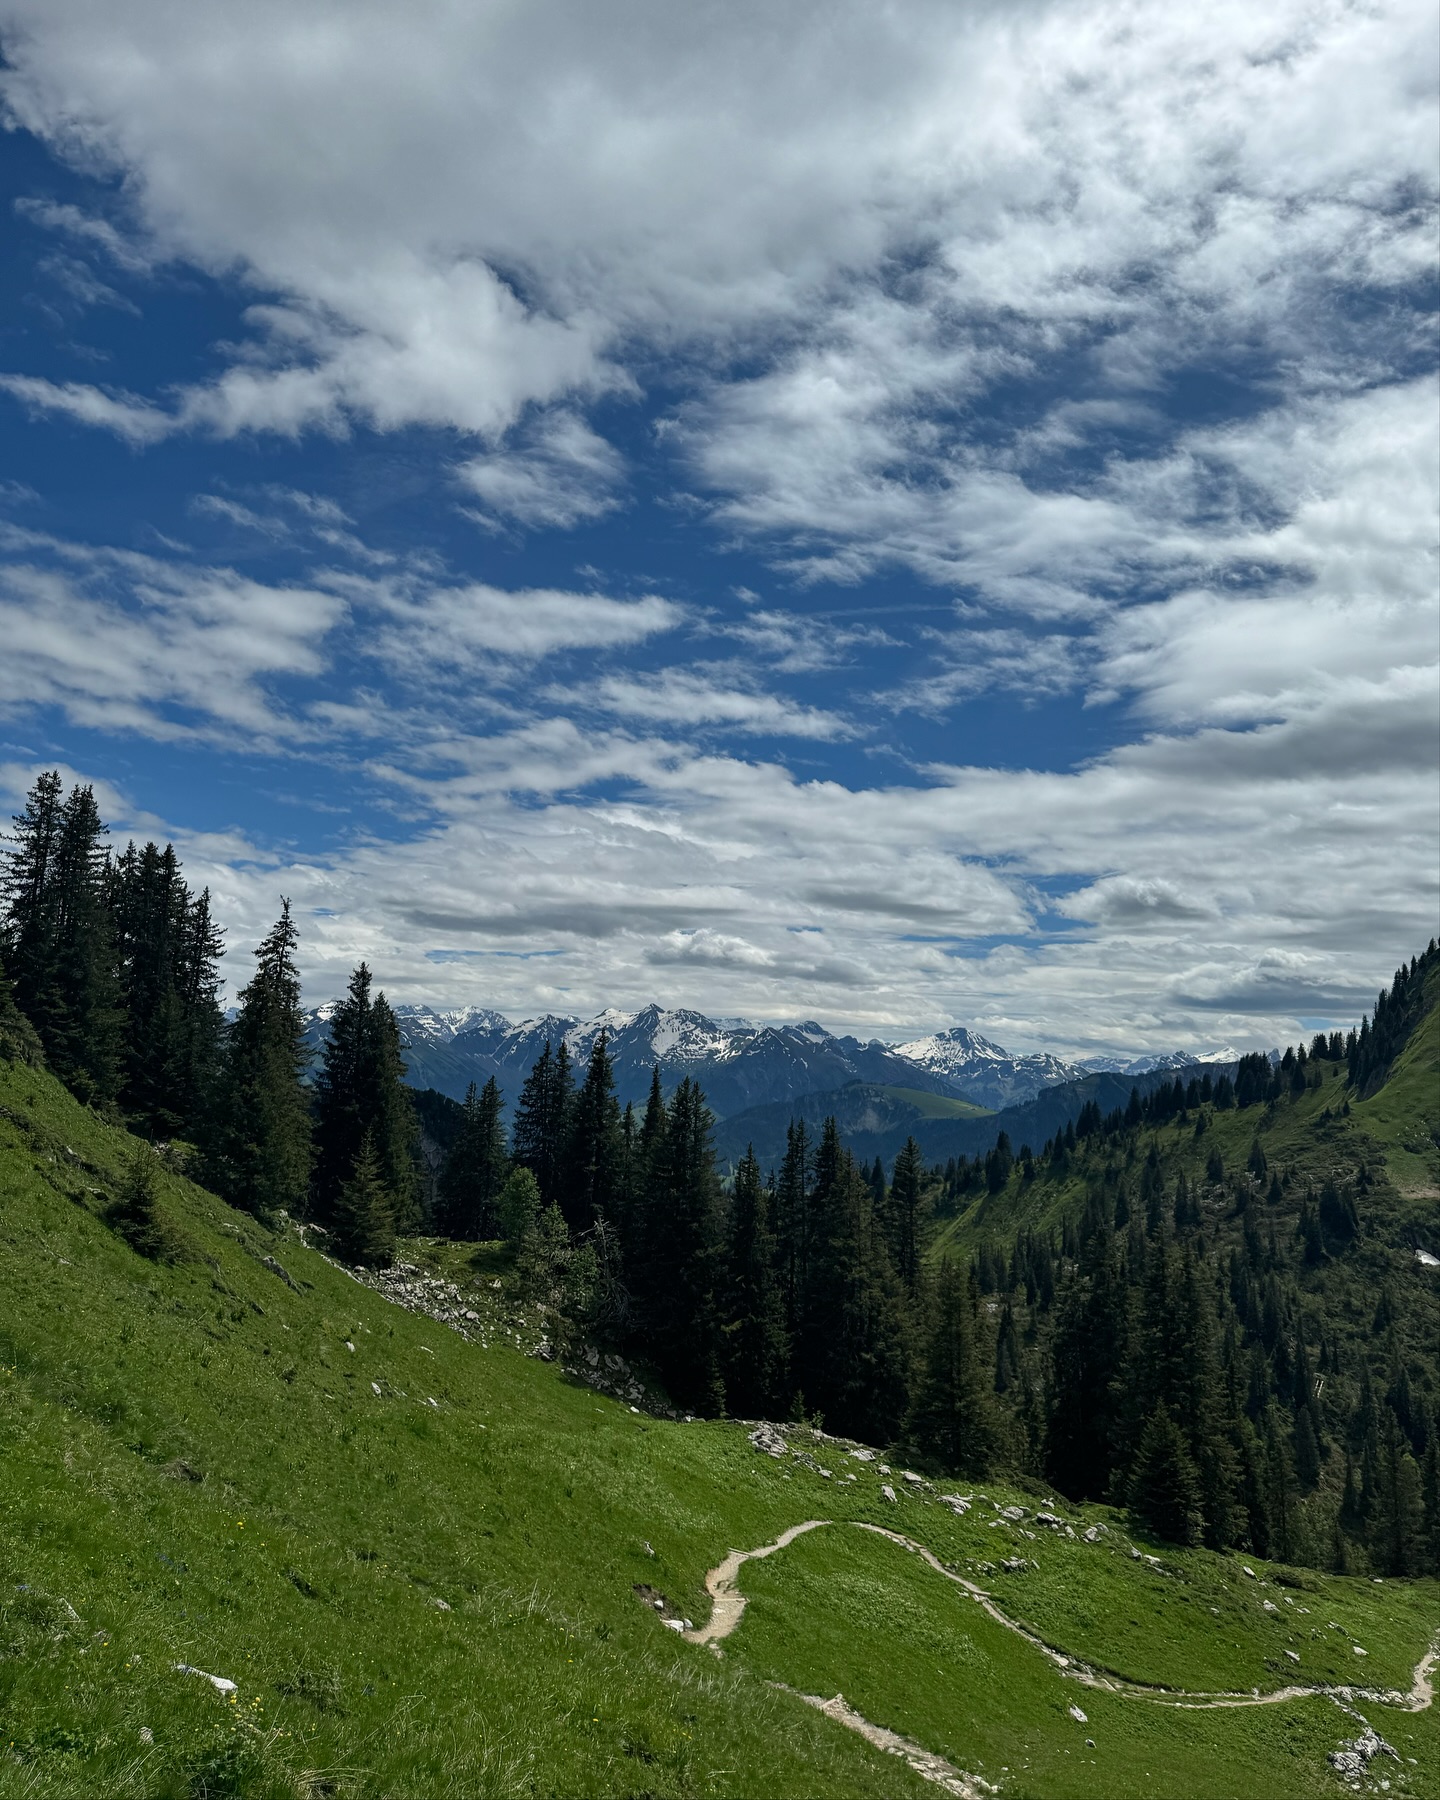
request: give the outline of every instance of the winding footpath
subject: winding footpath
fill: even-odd
[[[1416,1666],[1409,1693],[1344,1685],[1290,1684],[1272,1691],[1189,1691],[1135,1681],[1066,1654],[1002,1612],[988,1592],[941,1563],[928,1548],[898,1532],[864,1521],[852,1521],[856,1528],[870,1532],[915,1555],[973,1599],[996,1624],[1022,1638],[1066,1678],[1092,1689],[1186,1711],[1274,1705],[1305,1698],[1330,1698],[1354,1718],[1354,1703],[1362,1701],[1413,1712],[1427,1709],[1433,1702],[1433,1673],[1440,1659],[1440,1638],[1429,1647]],[[980,1800],[990,1785],[898,1734],[866,1720],[838,1694],[830,1699],[797,1693],[797,1697],[862,1735],[879,1748],[903,1757],[918,1774],[964,1800]],[[705,1578],[713,1609],[706,1624],[682,1633],[687,1641],[715,1647],[738,1628],[748,1601],[737,1585],[742,1566],[786,1548],[803,1534],[834,1523],[813,1518],[786,1530],[770,1543],[750,1551],[733,1550]]]

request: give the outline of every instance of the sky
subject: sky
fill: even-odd
[[[1273,1044],[1355,1017],[1440,924],[1440,606],[1437,602],[1437,13],[1428,0],[1067,3],[493,0],[0,0],[0,811],[13,811],[40,768],[93,783],[116,837],[171,837],[227,929],[232,990],[285,895],[296,910],[308,998],[332,995],[363,956],[393,999],[568,1014],[660,1003],[898,1038],[962,1022],[1013,1048],[1098,1053]]]

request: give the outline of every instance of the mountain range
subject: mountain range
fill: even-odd
[[[699,1082],[713,1111],[721,1120],[760,1106],[785,1104],[809,1095],[832,1094],[854,1083],[944,1097],[992,1112],[1025,1104],[1044,1091],[1103,1072],[1136,1077],[1159,1070],[1235,1060],[1234,1051],[1172,1054],[1132,1060],[1092,1058],[1076,1065],[1046,1053],[1016,1055],[962,1026],[896,1045],[832,1033],[813,1021],[792,1025],[759,1025],[741,1020],[716,1020],[690,1009],[665,1009],[654,1003],[634,1013],[609,1008],[588,1019],[552,1014],[517,1022],[483,1007],[443,1008],[400,1003],[395,1010],[400,1023],[410,1084],[462,1099],[469,1084],[495,1077],[510,1104],[546,1043],[565,1042],[578,1069],[582,1069],[599,1034],[605,1032],[620,1102],[644,1103],[657,1062],[667,1093],[687,1074]],[[323,1045],[336,1002],[327,1002],[308,1014],[308,1039],[316,1052]]]

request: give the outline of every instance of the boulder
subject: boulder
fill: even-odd
[[[788,1451],[788,1445],[779,1431],[773,1424],[761,1423],[749,1435],[748,1440],[757,1451],[776,1458],[784,1457]]]

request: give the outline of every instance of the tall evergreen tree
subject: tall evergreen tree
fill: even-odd
[[[15,823],[14,852],[5,871],[4,949],[20,1005],[39,1035],[51,1067],[81,1100],[103,1108],[112,1106],[118,1097],[123,1019],[116,972],[114,937],[108,898],[109,858],[92,787],[76,785],[62,803],[59,773],[50,772],[39,777]]]
[[[573,1231],[590,1230],[597,1218],[615,1219],[622,1203],[624,1148],[620,1110],[614,1089],[613,1071],[605,1033],[602,1029],[593,1044],[585,1076],[571,1110],[565,1159],[567,1167],[559,1203]]]
[[[975,1322],[966,1280],[957,1264],[945,1257],[937,1273],[926,1338],[922,1376],[906,1433],[921,1456],[947,1472],[973,1477],[987,1473],[998,1448],[999,1422],[991,1389],[975,1339]]]
[[[8,837],[15,847],[3,864],[3,950],[19,1007],[34,1024],[49,1016],[58,1002],[54,995],[58,892],[57,871],[63,802],[63,785],[58,770],[41,773],[28,795],[22,812],[14,816],[14,831]]]
[[[650,1346],[672,1392],[682,1404],[713,1416],[724,1409],[724,1395],[719,1294],[723,1275],[723,1240],[719,1184],[711,1138],[713,1119],[699,1086],[686,1076],[672,1095],[663,1133],[652,1160],[645,1211],[654,1248],[652,1265],[666,1272],[664,1282],[650,1284],[644,1296],[644,1322]]]
[[[395,1208],[393,1194],[385,1180],[381,1160],[376,1150],[372,1132],[365,1130],[347,1177],[341,1184],[333,1204],[331,1218],[335,1248],[345,1260],[371,1267],[388,1268],[395,1258]]]
[[[117,963],[127,1024],[121,1103],[142,1129],[156,1137],[196,1136],[213,1081],[222,1023],[218,1001],[221,937],[210,918],[208,892],[193,898],[184,882],[173,848],[148,843],[138,852],[132,842],[114,867],[109,900],[115,923]]]
[[[309,1099],[303,1081],[308,1062],[299,972],[294,958],[299,938],[286,898],[279,919],[256,951],[256,973],[238,996],[238,1012],[225,1035],[209,1135],[207,1161],[209,1182],[231,1203],[266,1217],[282,1210],[297,1215],[305,1209],[310,1182],[311,1132]]]
[[[1144,1425],[1130,1482],[1130,1504],[1141,1524],[1155,1536],[1175,1544],[1190,1545],[1199,1542],[1202,1526],[1199,1478],[1180,1429],[1163,1405],[1157,1405]]]
[[[490,1238],[496,1233],[498,1201],[508,1174],[508,1158],[501,1115],[501,1093],[493,1075],[478,1094],[473,1081],[468,1087],[461,1124],[439,1174],[439,1227],[450,1237],[472,1241]]]
[[[570,1131],[575,1095],[568,1048],[562,1039],[557,1052],[548,1040],[523,1084],[515,1111],[512,1130],[512,1152],[517,1163],[533,1170],[545,1207],[561,1205],[567,1170]]]
[[[787,1128],[786,1149],[776,1184],[776,1216],[777,1256],[787,1331],[792,1338],[798,1333],[805,1308],[810,1272],[813,1182],[812,1149],[804,1120],[792,1120]]]
[[[913,1295],[919,1285],[922,1238],[922,1218],[924,1169],[922,1152],[913,1137],[908,1137],[896,1158],[889,1195],[888,1216],[888,1248],[893,1265],[908,1291]]]
[[[751,1145],[737,1168],[729,1219],[728,1268],[723,1317],[725,1389],[729,1411],[740,1416],[775,1417],[784,1406],[788,1347],[776,1263],[776,1244],[771,1221],[772,1199],[763,1186],[758,1163]]]
[[[382,992],[371,998],[372,976],[363,961],[352,975],[345,1000],[335,1007],[316,1085],[314,1103],[316,1158],[312,1192],[315,1215],[323,1224],[332,1222],[342,1189],[349,1180],[367,1133],[383,1186],[390,1197],[393,1226],[398,1230],[412,1229],[418,1218],[414,1152],[416,1127],[414,1111],[403,1083],[405,1067],[401,1054],[398,1023]]]
[[[909,1325],[903,1287],[894,1271],[882,1232],[874,1218],[870,1185],[840,1141],[834,1118],[826,1120],[816,1161],[815,1188],[810,1202],[809,1265],[795,1349],[795,1375],[808,1405],[822,1411],[829,1428],[880,1444],[894,1441],[908,1411]]]

